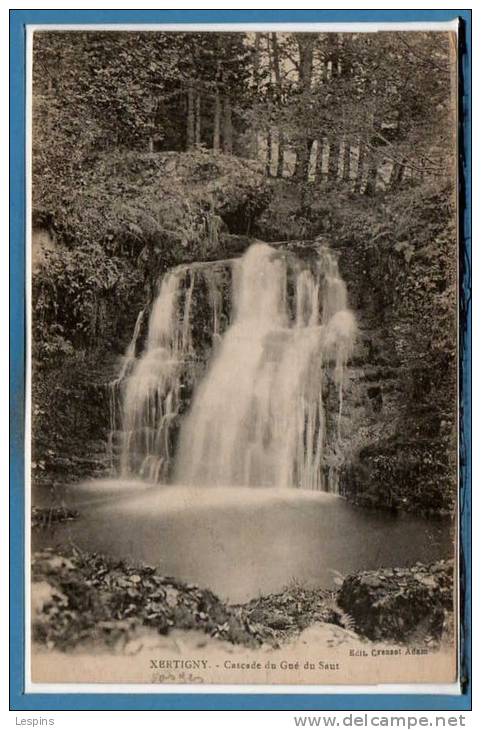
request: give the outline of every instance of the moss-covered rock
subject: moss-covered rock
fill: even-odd
[[[338,596],[338,605],[352,617],[356,632],[372,640],[388,640],[405,643],[421,638],[438,641],[445,629],[447,616],[453,612],[453,561],[440,561],[430,565],[417,564],[411,568],[398,568],[364,572],[345,578]]]
[[[56,198],[49,199],[47,190],[34,203],[36,217],[48,215],[61,239],[73,245],[83,245],[87,242],[101,243],[108,248],[133,259],[140,256],[142,261],[156,256],[164,266],[201,259],[217,248],[224,233],[249,234],[256,218],[268,204],[270,193],[261,164],[251,160],[215,153],[201,148],[184,153],[173,152],[140,154],[136,152],[99,155],[93,160],[76,186],[69,187],[61,201]]]

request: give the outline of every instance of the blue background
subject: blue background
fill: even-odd
[[[471,273],[471,10],[10,10],[10,17],[10,400],[10,698],[12,710],[292,710],[302,711],[417,710],[469,710],[471,706]],[[269,694],[214,694],[28,694],[24,692],[24,428],[25,406],[25,212],[26,191],[25,170],[25,101],[26,79],[25,46],[27,24],[144,23],[359,22],[449,21],[461,17],[464,26],[460,35],[461,74],[460,137],[460,420],[461,433],[460,446],[461,486],[460,496],[462,609],[462,658],[460,672],[464,690],[462,695],[450,696],[437,695]]]

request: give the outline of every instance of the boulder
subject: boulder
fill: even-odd
[[[372,640],[387,640],[406,643],[414,639],[439,640],[443,632],[447,615],[453,611],[453,561],[443,561],[428,565],[419,563],[409,568],[382,569],[362,572],[345,578],[338,596],[338,604],[353,620],[356,632]]]

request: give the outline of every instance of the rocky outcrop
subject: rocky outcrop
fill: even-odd
[[[32,464],[33,486],[53,488],[83,478],[103,476],[108,472],[110,465],[106,446],[109,432],[109,382],[115,377],[117,370],[117,357],[103,353],[101,357],[93,352],[85,356],[72,356],[53,367],[39,369],[32,381],[33,417]]]
[[[359,321],[361,336],[347,382],[345,415],[352,422],[351,441],[352,456],[341,471],[341,491],[352,501],[363,506],[413,510],[438,514],[450,512],[454,504],[456,481],[456,434],[455,271],[454,243],[448,231],[427,242],[422,232],[409,250],[384,240],[374,243],[365,240],[346,242],[338,247],[340,269],[347,283],[351,302]]]
[[[413,568],[395,568],[364,572],[345,578],[338,596],[338,604],[353,619],[355,632],[374,641],[385,640],[408,643],[414,640],[437,641],[446,629],[446,618],[453,610],[453,561],[440,561],[431,565],[416,564]]]

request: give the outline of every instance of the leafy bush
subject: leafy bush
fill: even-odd
[[[33,338],[34,356],[39,363],[46,362],[52,364],[66,356],[72,355],[75,347],[87,347],[93,344],[109,330],[107,305],[124,307],[133,289],[139,285],[139,274],[120,257],[111,257],[97,244],[88,244],[81,248],[70,249],[63,247],[44,252],[43,259],[33,278]]]
[[[49,211],[61,238],[75,246],[98,243],[112,255],[128,256],[134,263],[140,255],[145,261],[149,249],[156,247],[157,262],[163,267],[202,257],[210,242],[215,244],[215,234],[209,242],[209,231],[219,230],[220,220],[229,218],[233,232],[243,233],[267,203],[269,191],[259,163],[197,148],[185,153],[123,153],[118,151],[99,155],[84,168],[82,174],[65,189],[44,187],[41,180],[34,192],[34,206],[37,211]]]

